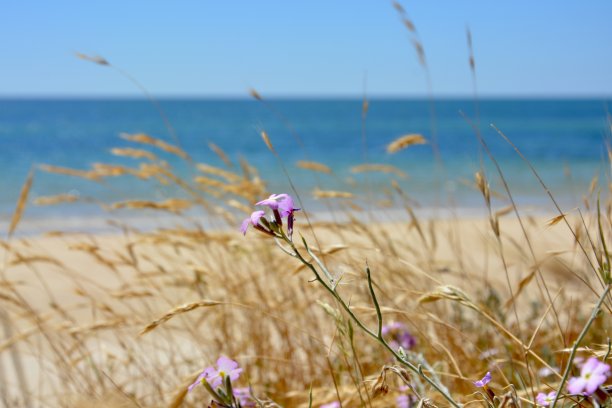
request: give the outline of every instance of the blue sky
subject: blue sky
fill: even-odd
[[[99,54],[131,74],[156,96],[245,96],[248,88],[253,87],[268,96],[357,96],[362,94],[364,78],[367,72],[367,93],[373,96],[422,96],[427,94],[426,78],[410,42],[410,37],[390,2],[374,0],[246,1],[127,1],[109,0],[102,2],[56,0],[32,2],[5,2],[2,8],[0,31],[0,96],[140,96],[139,91],[118,72],[76,59],[72,53]],[[466,26],[471,28],[475,50],[479,93],[484,96],[612,96],[612,2],[605,0],[578,1],[526,0],[503,2],[480,0],[462,1],[453,0],[427,1],[400,1],[416,25],[427,55],[434,93],[439,96],[472,96],[472,82],[467,61]]]

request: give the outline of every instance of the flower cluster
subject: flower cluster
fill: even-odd
[[[393,322],[382,327],[382,333],[388,340],[389,345],[394,349],[401,347],[405,350],[409,350],[413,348],[416,344],[416,338],[408,331],[407,327],[403,323],[397,322]]]
[[[571,378],[568,383],[568,391],[572,394],[580,394],[588,396],[592,394],[603,384],[604,384],[610,372],[610,366],[600,361],[593,357],[591,357],[581,367],[580,376]]]
[[[205,387],[213,397],[215,403],[226,406],[251,407],[255,406],[251,397],[249,388],[245,387],[241,388],[233,388],[230,384],[238,379],[243,369],[239,367],[238,363],[225,356],[221,356],[217,361],[216,366],[211,366],[204,369],[193,383],[188,387],[188,391],[192,391],[196,386],[201,385]]]
[[[238,379],[242,371],[237,362],[232,360],[225,356],[221,356],[217,361],[217,369],[213,366],[205,368],[197,378],[195,382],[188,387],[189,391],[192,391],[197,385],[202,384],[204,380],[211,388],[215,389],[221,386],[227,376],[232,382]]]
[[[250,216],[243,221],[240,229],[243,234],[246,234],[249,225],[265,234],[277,237],[282,237],[283,218],[286,218],[287,224],[287,235],[290,239],[293,231],[294,217],[294,212],[300,210],[294,207],[294,200],[287,194],[283,193],[281,194],[273,194],[267,199],[258,202],[254,205],[265,206],[272,210],[273,216],[273,220],[270,221],[265,218],[265,211],[261,210],[254,211]]]

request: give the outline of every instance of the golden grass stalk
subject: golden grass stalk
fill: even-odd
[[[413,45],[415,48],[415,50],[419,59],[420,64],[424,67],[428,66],[427,65],[424,48],[423,47],[420,41],[416,39],[413,39]]]
[[[112,154],[118,156],[129,157],[138,159],[143,158],[148,159],[152,161],[156,160],[158,158],[153,153],[143,149],[129,148],[114,148],[110,150]]]
[[[125,166],[102,163],[92,163],[92,171],[97,175],[101,177],[116,177],[126,175],[134,175],[143,178],[143,176],[141,176],[139,171]]]
[[[218,188],[224,192],[233,194],[239,196],[248,200],[253,201],[263,194],[263,187],[259,184],[247,181],[243,181],[235,184],[224,184]]]
[[[237,209],[246,213],[249,214],[253,211],[252,208],[234,199],[231,199],[227,201],[227,205],[233,208]]]
[[[157,328],[157,327],[171,319],[177,315],[181,314],[203,307],[210,307],[219,305],[223,304],[222,302],[210,300],[203,300],[201,301],[193,302],[176,307],[150,323],[140,332],[140,335],[143,335]]]
[[[320,172],[328,174],[331,174],[332,171],[331,168],[324,164],[318,162],[312,161],[307,161],[301,160],[296,162],[296,167],[309,170]]]
[[[274,147],[273,146],[268,135],[265,131],[261,131],[261,136],[264,142],[268,148],[272,153],[275,153]]]
[[[435,302],[440,300],[445,299],[453,301],[457,301],[470,307],[476,309],[473,303],[465,293],[460,289],[454,286],[450,285],[444,285],[438,287],[434,290],[423,295],[417,300],[419,304]]]
[[[90,332],[99,330],[108,329],[113,329],[126,323],[126,320],[123,318],[116,318],[112,319],[94,322],[86,325],[68,328],[67,332],[72,335]]]
[[[386,149],[388,153],[395,153],[408,147],[413,145],[424,144],[426,143],[426,139],[422,135],[418,134],[408,134],[400,137],[396,139],[389,144]]]
[[[395,9],[400,15],[404,15],[406,12],[404,8],[401,4],[396,1],[393,1],[392,4]]]
[[[47,263],[59,266],[62,266],[62,263],[58,260],[50,256],[42,255],[41,254],[35,255],[27,255],[27,256],[17,252],[13,253],[14,258],[7,264],[10,266],[14,266],[18,265],[23,264],[29,265],[35,263]]]
[[[471,30],[470,31],[469,26],[466,31],[467,39],[469,54],[469,65],[473,75],[474,73],[475,75],[475,60],[473,46]]]
[[[40,170],[50,173],[73,176],[86,179],[94,181],[98,181],[101,177],[100,175],[93,171],[80,170],[69,168],[57,166],[43,164],[39,166]]]
[[[327,190],[321,190],[317,188],[317,189],[313,190],[313,197],[317,199],[326,198],[354,198],[354,197],[353,193],[341,191]]]
[[[224,151],[217,145],[213,142],[209,142],[208,145],[211,150],[224,162],[226,166],[231,167],[233,166],[231,161]]]
[[[195,182],[208,186],[221,188],[222,187],[226,185],[227,184],[219,180],[210,178],[208,177],[200,176],[196,176],[194,179]]]
[[[486,201],[487,205],[490,205],[490,194],[489,185],[484,174],[480,171],[479,171],[475,173],[475,175],[476,185],[478,189],[482,194]]]
[[[39,327],[34,327],[23,331],[7,339],[0,343],[0,352],[2,352],[23,340],[35,334],[39,333]]]
[[[403,18],[402,21],[402,22],[407,29],[414,34],[415,32],[416,34],[416,28],[414,24],[411,20],[407,18]]]
[[[258,91],[252,88],[249,89],[249,94],[255,99],[259,101],[261,101],[263,100],[262,96],[258,93]]]
[[[151,291],[147,289],[140,289],[142,290],[134,289],[128,289],[119,291],[115,292],[112,292],[110,295],[115,298],[120,299],[129,299],[145,297],[153,296],[156,294]]]
[[[376,172],[380,172],[389,174],[393,174],[400,178],[406,178],[407,174],[401,170],[394,166],[385,164],[379,164],[368,163],[362,164],[357,166],[351,167],[350,171],[353,173]]]
[[[50,205],[54,205],[62,203],[70,203],[75,202],[79,200],[79,196],[71,194],[60,194],[58,195],[37,197],[33,202],[36,205],[45,206]]]
[[[495,215],[496,218],[502,217],[512,212],[513,212],[514,208],[512,205],[509,205],[496,211],[494,215]]]
[[[142,133],[136,134],[130,134],[124,133],[120,135],[124,139],[130,141],[154,146],[162,150],[167,152],[178,156],[186,160],[190,160],[190,157],[184,150],[177,146],[168,143],[160,139],[158,139]]]
[[[561,221],[564,220],[567,215],[567,214],[563,213],[565,214],[561,214],[554,217],[548,221],[547,221],[546,225],[550,227],[555,225]]]
[[[258,176],[258,170],[247,161],[245,157],[240,157],[239,160],[241,169],[243,174],[243,178],[247,179],[251,179],[259,177]]]
[[[230,225],[236,225],[237,221],[233,214],[225,208],[221,206],[215,206],[213,209],[214,213],[221,217]]]
[[[75,55],[77,58],[98,64],[98,65],[109,66],[110,64],[107,60],[100,56],[91,56],[77,52],[76,51]]]
[[[590,184],[589,186],[588,195],[590,196],[593,194],[597,187],[599,180],[598,176],[596,174],[592,179]]]
[[[395,9],[399,15],[404,25],[412,34],[416,34],[416,28],[414,24],[408,17],[406,11],[402,5],[395,1],[392,4]]]
[[[124,208],[131,209],[149,209],[169,211],[169,212],[178,213],[190,208],[192,206],[192,202],[188,200],[174,198],[158,202],[143,200],[132,200],[114,203],[109,207],[112,209],[120,209]]]
[[[16,208],[11,219],[11,221],[8,232],[8,236],[11,237],[16,229],[23,215],[27,202],[28,197],[32,186],[34,173],[33,170],[31,170],[21,190],[16,206]]]
[[[237,175],[236,173],[225,170],[217,167],[202,163],[198,163],[196,166],[198,170],[204,173],[210,174],[221,177],[230,182],[236,182],[240,180],[241,176]]]
[[[160,164],[140,163],[140,165],[137,174],[138,178],[147,179],[154,177],[162,184],[168,184],[167,178],[162,177],[168,173],[167,165],[164,161]]]

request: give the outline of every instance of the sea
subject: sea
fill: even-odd
[[[590,192],[592,203],[598,191],[607,196],[610,172],[608,150],[611,133],[608,99],[370,99],[366,111],[361,99],[187,99],[20,99],[0,99],[0,168],[2,193],[0,197],[0,227],[6,229],[27,176],[33,169],[34,178],[21,228],[25,234],[58,229],[98,230],[106,228],[108,218],[115,216],[149,219],[157,216],[146,210],[126,210],[110,215],[101,204],[128,200],[160,200],[188,195],[179,188],[139,180],[132,176],[120,176],[97,182],[66,175],[50,174],[40,170],[41,164],[86,170],[96,162],[136,167],[136,159],[111,155],[111,149],[118,147],[147,148],[165,160],[177,174],[190,181],[199,174],[193,164],[154,147],[139,145],[121,138],[121,134],[144,133],[171,144],[178,144],[197,162],[239,172],[242,158],[257,169],[271,192],[299,193],[304,207],[314,212],[346,207],[346,199],[314,199],[314,189],[353,192],[360,207],[398,210],[407,200],[420,211],[452,208],[468,213],[485,209],[483,197],[474,186],[474,174],[482,169],[490,182],[495,209],[510,204],[505,182],[515,202],[523,208],[544,212],[553,210],[551,200],[525,160],[529,162],[552,194],[565,209],[581,206]],[[427,144],[410,146],[393,154],[386,151],[387,144],[405,134],[421,134]],[[37,206],[32,203],[37,197],[71,193],[82,198],[78,202],[53,206]],[[365,163],[391,165],[402,173],[355,172],[354,167]],[[315,173],[295,166],[298,161],[315,161],[331,167],[332,174]],[[220,147],[232,162],[230,168],[208,147],[211,142]],[[406,197],[401,200],[391,187],[394,179],[402,188]],[[266,132],[277,154],[271,152],[261,138],[261,131]],[[501,136],[500,132],[507,136],[516,149]]]

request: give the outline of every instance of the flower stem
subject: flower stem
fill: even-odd
[[[394,350],[384,339],[382,335],[382,314],[373,287],[369,267],[367,270],[368,284],[375,308],[378,322],[377,334],[365,326],[365,325],[354,313],[338,293],[323,280],[314,265],[306,260],[291,241],[285,239],[295,253],[295,257],[311,270],[315,276],[315,280],[322,284],[327,291],[334,297],[349,316],[365,333],[376,340],[388,350],[395,358],[398,362],[406,367],[423,379],[428,383],[437,391],[455,408],[461,408],[460,404],[454,401],[447,391],[439,384],[427,376],[422,369],[407,361]]]
[[[608,284],[600,297],[583,329],[576,340],[570,352],[569,358],[564,372],[561,381],[558,386],[555,397],[550,406],[552,408],[554,408],[561,394],[561,392],[569,376],[571,369],[573,360],[580,343],[586,335],[591,325],[594,321],[599,313],[599,312],[604,301],[612,288],[612,284]]]

